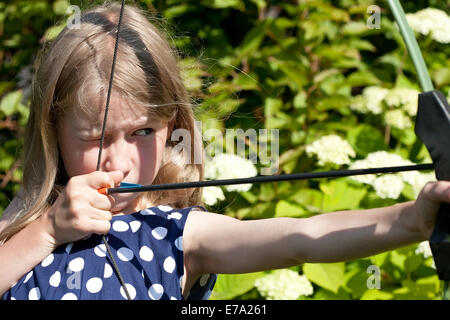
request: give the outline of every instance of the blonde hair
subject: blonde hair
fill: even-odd
[[[99,96],[106,100],[115,43],[115,34],[120,11],[120,4],[106,3],[82,13],[80,28],[65,28],[47,48],[42,48],[37,60],[37,70],[33,80],[31,108],[28,124],[26,130],[23,163],[23,191],[24,209],[16,216],[15,220],[0,233],[0,243],[4,242],[17,232],[42,215],[54,202],[68,180],[59,152],[56,131],[58,120],[67,112],[77,107],[86,112],[92,112],[92,101]],[[176,143],[168,140],[160,169],[153,183],[160,184],[171,182],[198,181],[203,179],[203,147],[201,137],[195,124],[193,108],[185,88],[177,65],[178,57],[158,28],[154,26],[140,9],[131,5],[126,5],[124,9],[112,88],[112,92],[119,95],[135,106],[165,121],[174,119],[174,129],[186,129],[190,136],[189,154],[175,152]],[[201,188],[151,192],[140,195],[140,206],[150,203],[154,205],[167,204],[177,208],[201,204]]]

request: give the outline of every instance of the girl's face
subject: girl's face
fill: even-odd
[[[100,170],[106,172],[119,170],[123,172],[124,182],[140,184],[151,184],[159,171],[166,142],[169,135],[169,124],[135,110],[125,102],[116,98],[112,94],[110,103],[100,166]],[[104,111],[94,115],[87,115],[82,112],[73,111],[68,113],[58,124],[58,138],[60,150],[66,171],[69,177],[91,173],[96,170]],[[138,193],[112,194],[115,199],[115,204],[112,213],[133,213],[141,208],[136,208]]]

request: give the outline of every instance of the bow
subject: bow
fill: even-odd
[[[450,144],[446,140],[440,141],[439,137],[450,135],[450,108],[444,97],[440,92],[433,90],[433,86],[428,74],[422,55],[413,34],[406,21],[404,12],[398,0],[388,0],[389,4],[397,22],[417,72],[423,92],[419,96],[419,106],[415,130],[417,136],[422,139],[429,151],[433,160],[433,164],[426,164],[415,166],[409,166],[365,169],[355,170],[343,170],[313,173],[260,176],[248,178],[204,181],[143,186],[123,183],[117,188],[103,188],[98,191],[105,194],[186,188],[192,188],[261,182],[269,182],[356,175],[405,171],[410,170],[423,170],[435,168],[437,180],[450,180],[450,166]],[[449,204],[443,203],[440,208],[435,228],[431,237],[430,242],[439,278],[445,281],[444,298],[446,298],[446,293],[450,276],[450,239],[449,235],[450,227],[450,218],[447,213],[450,208]],[[122,17],[124,8],[124,0],[122,0],[120,15],[117,27],[116,40],[102,130],[97,167],[98,171],[100,168],[101,156],[107,119],[108,110],[117,51]],[[105,237],[102,238],[119,279],[128,299],[131,299]],[[437,130],[430,130],[431,126]]]
[[[450,180],[450,143],[444,138],[450,136],[450,107],[443,94],[434,89],[430,78],[422,55],[413,33],[406,20],[404,12],[401,5],[398,0],[388,0],[389,4],[398,24],[409,53],[415,67],[423,92],[419,94],[418,107],[415,126],[415,133],[422,140],[430,154],[435,168],[435,173],[437,180]],[[450,205],[444,201],[440,207],[435,226],[430,239],[430,245],[435,263],[437,272],[439,279],[444,281],[443,299],[449,299],[450,265]]]

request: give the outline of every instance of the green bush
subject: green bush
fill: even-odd
[[[378,152],[392,160],[431,163],[428,152],[415,136],[413,127],[417,94],[420,90],[415,71],[386,2],[361,0],[283,1],[250,0],[158,1],[136,1],[142,8],[167,21],[166,27],[173,45],[181,54],[180,66],[204,131],[212,128],[273,129],[279,129],[279,173],[320,171],[349,168],[366,159]],[[28,0],[24,1],[0,1],[0,100],[0,213],[4,210],[20,186],[21,173],[20,158],[23,142],[21,136],[28,114],[31,77],[34,59],[40,44],[53,39],[64,25],[69,16],[67,9],[70,4],[81,5],[81,1],[65,1]],[[420,186],[433,175],[417,174],[412,176],[391,175],[384,180],[358,180],[346,178],[253,185],[250,190],[241,192],[224,191],[225,199],[211,206],[210,210],[243,219],[253,219],[277,216],[307,217],[329,211],[367,209],[415,199]],[[442,286],[433,267],[433,259],[426,252],[426,244],[417,244],[364,259],[333,264],[307,264],[289,269],[306,278],[313,284],[313,295],[299,295],[298,299],[440,299]],[[283,274],[272,272],[238,275],[220,275],[212,299],[265,299],[268,286],[284,285]],[[436,40],[432,33],[426,35],[415,33],[435,87],[450,97],[450,46]],[[349,151],[342,163],[333,162],[334,154],[321,154],[313,143],[329,135],[338,136]],[[414,13],[428,7],[449,11],[450,3],[444,0],[424,1],[402,1],[406,13]],[[367,23],[370,17],[367,8],[374,3],[381,8],[380,29],[369,29]],[[380,269],[380,289],[368,289],[372,274],[367,270],[372,264]]]

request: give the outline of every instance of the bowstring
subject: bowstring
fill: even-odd
[[[105,135],[107,119],[112,88],[112,85],[117,55],[119,41],[120,29],[121,24],[123,15],[124,7],[125,0],[122,0],[120,12],[119,19],[117,27],[115,44],[112,64],[106,103],[102,128],[99,149],[98,157],[97,162],[96,171],[100,171],[100,167]],[[105,235],[102,235],[102,240],[104,244],[120,283],[128,300],[132,300],[124,281],[121,273],[107,241],[108,241]]]

